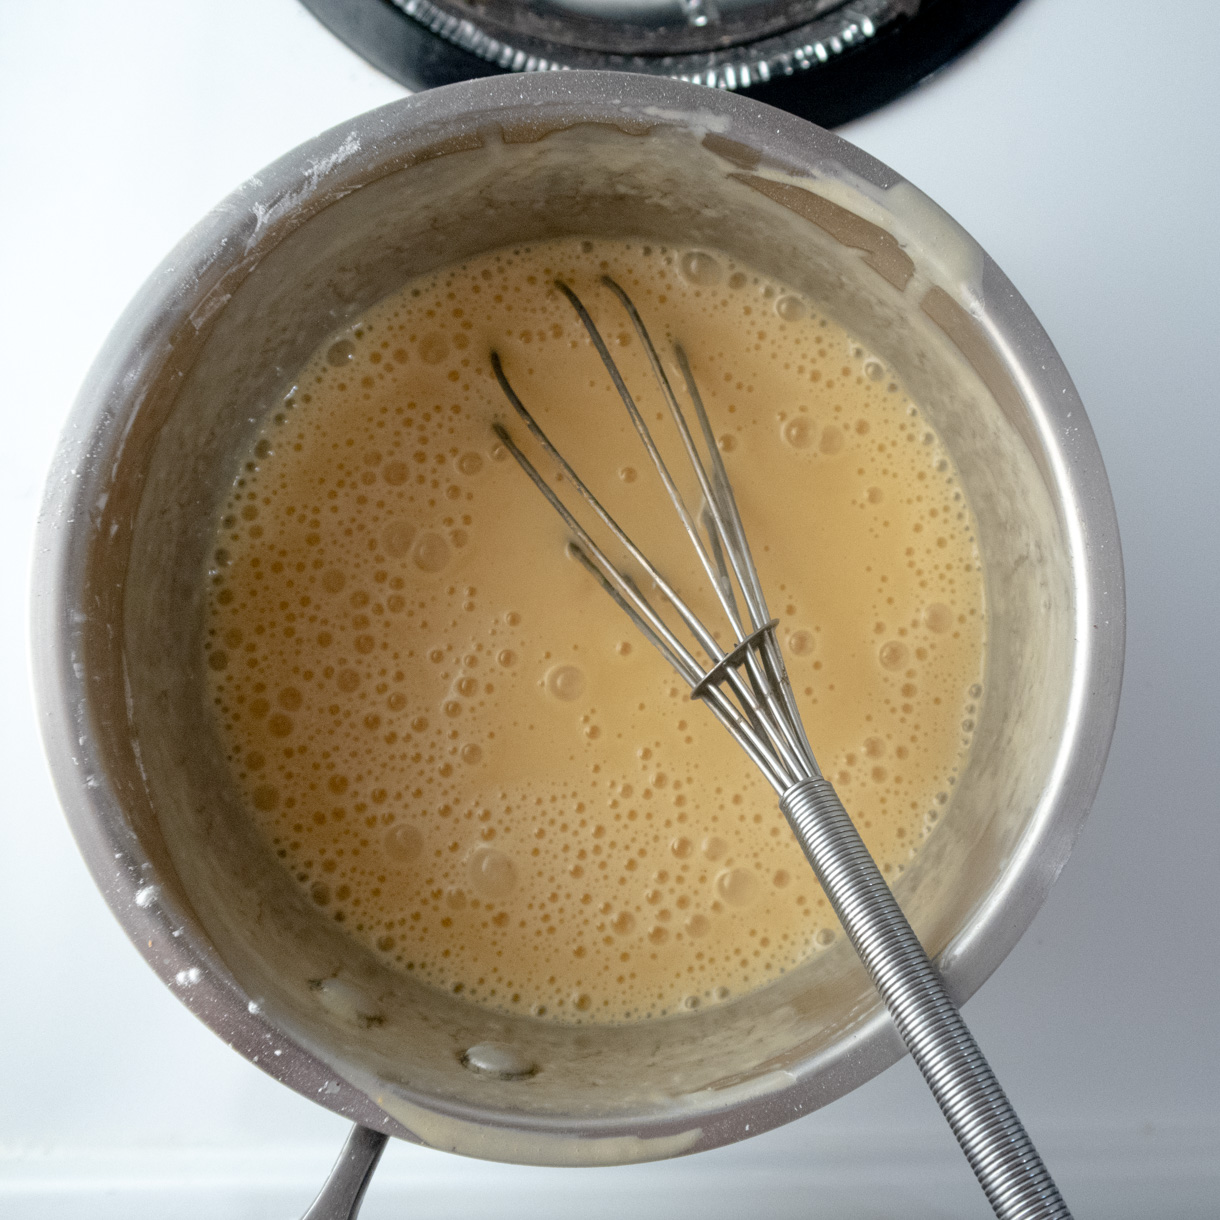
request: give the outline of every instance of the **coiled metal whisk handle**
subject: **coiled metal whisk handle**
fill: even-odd
[[[1000,1220],[1070,1220],[1069,1210],[1023,1126],[830,783],[821,777],[800,780],[780,796],[780,807],[947,1120]]]

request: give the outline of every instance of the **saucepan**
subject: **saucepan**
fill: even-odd
[[[482,79],[408,98],[341,125],[286,155],[219,204],[171,253],[120,319],[82,389],[54,462],[40,523],[34,602],[35,665],[42,726],[60,797],[87,863],[122,927],[167,986],[227,1043],[265,1072],[358,1125],[349,1186],[356,1189],[383,1134],[479,1157],[551,1166],[623,1163],[700,1152],[788,1122],[861,1085],[897,1059],[904,1048],[844,938],[775,982],[730,1003],[639,1025],[575,1026],[491,1012],[391,971],[318,914],[254,832],[224,766],[203,694],[200,639],[210,538],[237,459],[324,337],[417,274],[486,250],[557,235],[644,236],[658,243],[719,249],[806,294],[894,368],[952,453],[977,519],[989,610],[987,668],[970,757],[934,830],[896,884],[896,895],[959,1003],[979,988],[1027,927],[1065,861],[1099,782],[1117,711],[1124,641],[1123,582],[1116,520],[1102,461],[1078,395],[1050,340],[1010,282],[961,227],[901,176],[833,134],[744,98],[671,80],[575,71]]]

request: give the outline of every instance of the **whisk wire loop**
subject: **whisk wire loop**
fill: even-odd
[[[705,499],[704,524],[722,585],[734,615],[736,610],[730,577],[725,562],[726,552],[741,590],[754,632],[762,631],[769,621],[774,626],[743,528],[737,504],[720,451],[684,349],[675,342],[674,355],[696,415],[708,457],[706,467],[651,338],[633,302],[613,279],[606,275],[602,281],[623,304],[648,355],[654,376],[660,385]],[[807,774],[820,775],[818,765],[803,729],[773,629],[763,637],[759,658],[747,657],[747,665],[756,689],[771,703],[777,703],[775,721],[785,735],[786,753],[794,754]]]
[[[767,672],[773,663],[763,661],[752,648],[742,658],[749,672],[743,674],[737,665],[723,669],[724,678],[739,706],[739,714],[721,722],[741,741],[740,730],[747,723],[752,731],[749,754],[778,793],[808,771]],[[581,552],[652,628],[647,637],[655,646],[664,641],[663,656],[693,689],[707,673],[633,583],[622,573],[531,462],[501,424],[493,424],[494,432],[577,538]],[[508,380],[497,352],[491,355],[492,370],[506,398],[531,433],[587,505],[653,581],[715,666],[726,656],[713,635],[668,580],[624,530],[566,460],[522,402]],[[655,458],[672,499],[689,521],[689,513],[629,392],[624,389],[623,398]],[[604,342],[589,318],[596,343],[604,349]],[[706,555],[692,523],[691,535],[699,541],[701,557]],[[723,711],[727,708],[724,691],[717,701]],[[745,629],[736,630],[738,642],[746,638]],[[716,575],[714,559],[707,570]]]
[[[723,522],[719,529],[732,543],[728,548],[729,555],[736,558],[738,579],[755,623],[764,622],[771,617],[747,540],[734,493],[700,393],[684,349],[680,344],[675,344],[674,353],[709,453],[715,495],[711,502],[719,505]],[[792,744],[803,756],[805,765],[810,775],[817,777],[821,772],[802,726],[800,716],[775,634],[764,640],[764,655],[771,690],[778,691],[784,710],[781,722],[792,727]]]
[[[722,587],[712,558],[681,492],[658,447],[600,332],[582,302],[566,284],[557,281],[556,286],[568,299],[589,336],[621,399],[636,430],[695,549],[706,574],[716,590],[738,640],[744,638],[745,630],[731,591]],[[650,358],[659,386],[679,418],[672,390],[642,321],[632,305],[628,312]],[[703,474],[701,465],[688,447],[698,477]],[[680,425],[684,440],[688,439],[684,426]],[[602,283],[615,283],[607,278]]]
[[[785,700],[775,684],[776,671],[785,672],[773,629],[765,631],[770,618],[748,547],[722,459],[697,389],[692,394],[708,453],[707,464],[700,453],[649,332],[630,297],[610,276],[604,276],[601,281],[621,302],[644,349],[704,498],[703,523],[709,539],[706,544],[649,428],[589,312],[569,286],[558,280],[556,286],[573,306],[612,381],[715,590],[738,642],[761,631],[771,636],[759,650],[747,649],[740,656],[757,701],[766,709],[766,731],[784,769],[793,781],[807,774],[820,774],[792,701]],[[724,557],[726,553],[747,606],[749,621],[742,621]],[[684,352],[679,363],[689,391],[695,387]],[[702,637],[699,641],[716,666],[724,660]],[[735,666],[725,676],[740,694]],[[789,686],[785,675],[781,685]]]
[[[504,373],[498,353],[492,352],[491,359],[493,372],[510,403],[530,432],[559,467],[563,475],[616,539],[644,570],[674,608],[705,651],[715,651],[718,647],[713,636],[662,574],[609,513],[553,444],[516,394]],[[512,440],[504,427],[496,422],[493,430],[515,459],[522,466],[590,552],[604,557],[603,552]],[[615,566],[606,558],[605,567],[617,584]]]

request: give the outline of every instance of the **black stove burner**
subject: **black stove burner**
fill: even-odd
[[[1014,7],[1019,0],[718,0],[685,0],[624,8],[607,0],[604,18],[580,0],[524,4],[517,0],[301,0],[324,25],[376,67],[415,91],[476,77],[546,67],[609,68],[680,77],[736,90],[830,128],[871,112],[920,83],[976,43]]]

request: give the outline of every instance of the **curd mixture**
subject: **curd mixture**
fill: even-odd
[[[610,271],[630,293],[659,345],[684,344],[727,463],[813,749],[885,873],[893,880],[937,820],[968,749],[984,663],[984,596],[972,516],[940,440],[882,363],[802,298],[717,254],[573,239],[493,253],[415,281],[323,346],[270,419],[237,477],[217,534],[206,631],[206,667],[222,740],[253,819],[311,901],[391,965],[492,1008],[578,1022],[632,1021],[722,1001],[773,980],[842,934],[768,787],[741,750],[566,550],[563,524],[490,431],[495,418],[551,473],[493,381],[488,354],[497,349],[515,389],[577,471],[703,615],[720,622],[684,532],[581,325],[552,281],[570,282],[599,322],[648,420],[665,436],[668,418],[628,319],[598,278]]]

